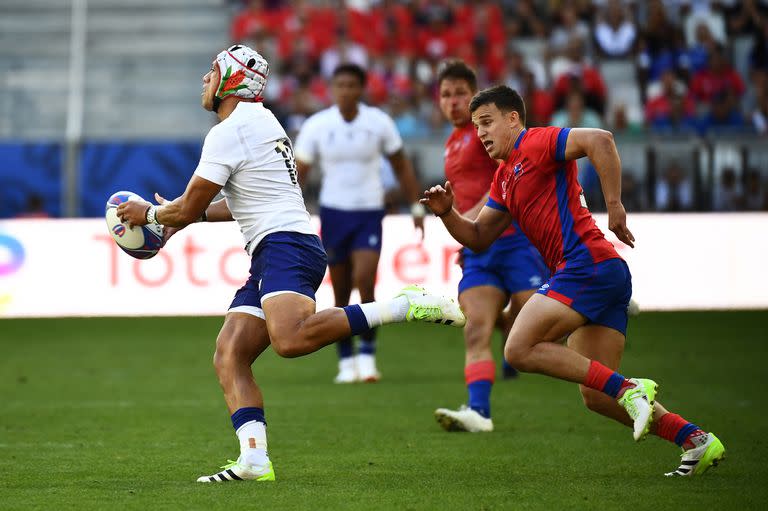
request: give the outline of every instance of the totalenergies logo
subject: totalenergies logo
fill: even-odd
[[[25,252],[22,244],[15,238],[4,234],[0,234],[0,277],[4,277],[17,272],[24,262],[25,256]]]

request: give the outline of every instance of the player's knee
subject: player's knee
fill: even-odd
[[[519,371],[524,372],[533,372],[533,367],[528,361],[530,349],[528,346],[513,342],[510,338],[505,345],[504,350],[504,354],[505,360]]]
[[[286,358],[295,358],[302,355],[304,353],[296,343],[289,340],[282,339],[273,339],[272,343],[272,347],[274,352],[281,357]]]
[[[584,404],[589,410],[598,412],[602,410],[605,405],[606,399],[606,395],[603,393],[585,386],[581,385],[579,387]]]

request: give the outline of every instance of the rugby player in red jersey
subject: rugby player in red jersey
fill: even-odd
[[[550,275],[541,256],[522,233],[511,223],[496,241],[486,250],[478,253],[467,248],[461,249],[462,265],[462,278],[458,287],[458,299],[468,321],[463,329],[466,348],[464,372],[468,395],[467,405],[455,410],[441,407],[435,411],[435,417],[443,428],[450,431],[488,432],[494,430],[491,418],[490,396],[495,377],[495,366],[491,350],[491,341],[495,325],[505,306],[509,303],[509,313],[513,317]],[[469,102],[478,89],[475,72],[462,61],[454,60],[444,63],[438,75],[439,105],[444,116],[453,124],[454,128],[445,144],[445,176],[453,185],[457,210],[470,219],[475,219],[487,201],[489,189],[498,163],[490,158],[476,134],[470,118]]]
[[[425,191],[423,201],[443,222],[453,237],[461,244],[475,251],[484,251],[515,221],[545,259],[553,275],[522,308],[510,332],[505,347],[505,358],[520,371],[540,373],[579,384],[585,404],[590,409],[632,427],[635,441],[641,440],[649,431],[684,448],[682,464],[667,476],[689,476],[701,474],[724,457],[725,449],[717,437],[667,410],[655,400],[657,384],[650,379],[627,379],[617,372],[624,346],[627,321],[627,308],[631,294],[631,278],[627,265],[596,225],[587,207],[577,176],[576,159],[588,156],[598,172],[608,211],[609,227],[623,243],[633,248],[634,237],[626,225],[626,213],[620,197],[621,169],[620,159],[611,133],[600,129],[546,127],[525,129],[525,103],[516,91],[503,85],[480,91],[470,102],[470,113],[478,136],[490,156],[500,162],[492,183],[488,202],[474,220],[462,216],[454,207],[454,194],[450,181]],[[553,342],[568,335],[567,346]]]

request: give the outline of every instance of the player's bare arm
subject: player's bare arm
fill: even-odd
[[[299,184],[303,189],[306,184],[307,179],[310,171],[311,171],[312,165],[301,160],[297,158],[296,161],[298,176],[298,180]]]
[[[512,221],[512,216],[508,213],[487,207],[483,207],[476,219],[472,220],[460,214],[453,206],[453,193],[450,181],[446,181],[444,186],[437,185],[424,192],[424,197],[420,202],[425,205],[437,216],[442,220],[447,229],[454,239],[464,246],[476,252],[484,251],[502,234]]]
[[[621,161],[612,134],[606,130],[586,128],[572,128],[568,136],[565,154],[566,160],[572,160],[587,156],[595,167],[600,180],[609,216],[609,229],[616,234],[620,241],[633,248],[635,239],[626,224],[626,212],[621,201]]]
[[[195,175],[193,175],[183,195],[158,207],[152,212],[153,205],[144,201],[129,201],[120,205],[117,213],[119,218],[130,225],[145,225],[149,223],[156,223],[170,227],[182,228],[200,219],[222,187],[217,184]],[[155,218],[150,218],[153,213]]]
[[[387,156],[387,158],[392,166],[395,175],[399,182],[404,195],[412,206],[411,211],[413,218],[415,228],[421,231],[421,237],[424,238],[424,218],[425,212],[419,201],[419,191],[420,187],[410,160],[402,148],[392,154]]]

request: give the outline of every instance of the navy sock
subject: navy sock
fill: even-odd
[[[370,329],[370,327],[360,305],[355,304],[343,307],[349,322],[351,330],[351,335],[358,335]]]
[[[374,355],[376,351],[376,333],[377,329],[375,326],[360,334],[359,353],[364,354]]]
[[[339,358],[348,358],[354,356],[354,346],[353,342],[352,337],[347,337],[336,342],[337,351]]]
[[[237,410],[232,414],[231,418],[232,424],[236,432],[242,425],[248,422],[255,421],[264,423],[266,425],[263,408],[253,407],[245,407]]]

